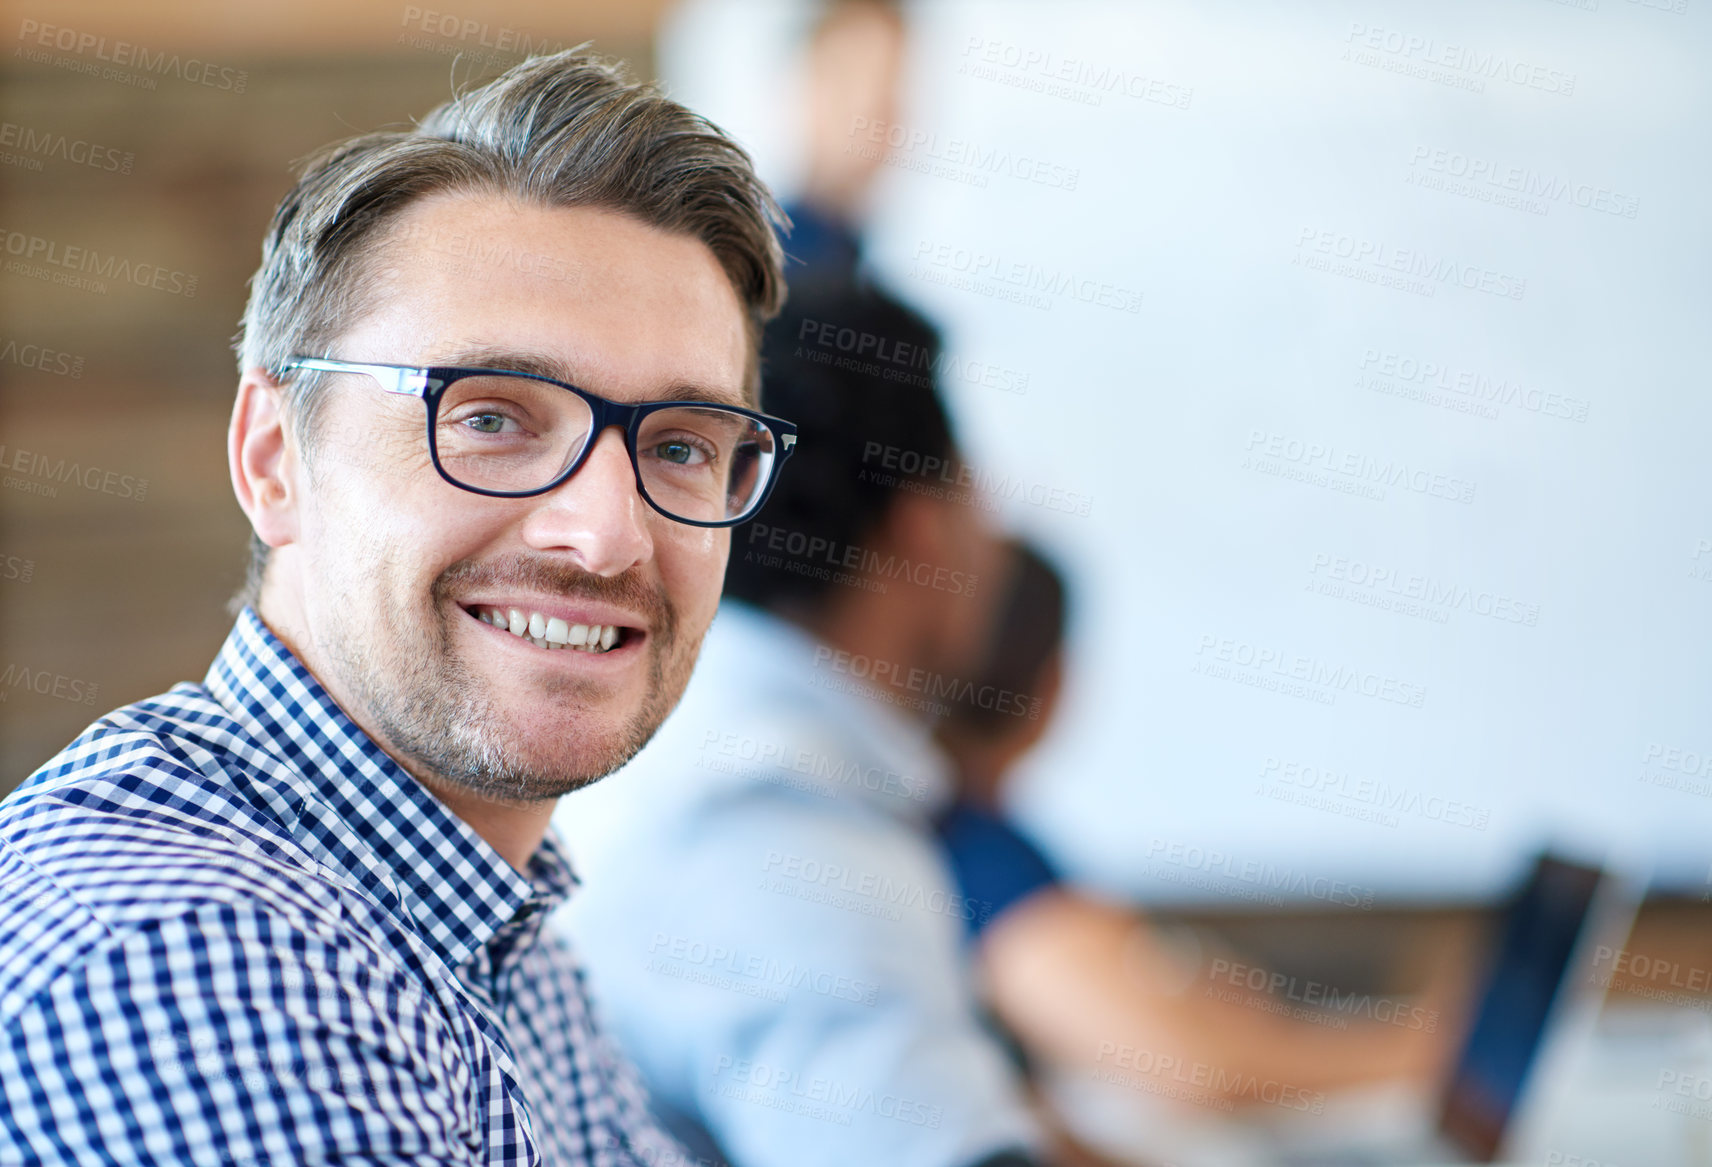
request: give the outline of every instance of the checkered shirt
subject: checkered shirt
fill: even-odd
[[[634,1071],[594,1023],[581,969],[561,938],[541,925],[577,882],[551,833],[523,877],[364,734],[251,610],[244,609],[201,686],[187,683],[101,718],[0,804],[0,1164],[526,1164],[673,1167],[685,1153],[655,1125]]]

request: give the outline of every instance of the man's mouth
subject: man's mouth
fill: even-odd
[[[563,649],[600,654],[624,645],[633,637],[635,630],[608,624],[572,624],[562,618],[516,607],[502,608],[484,605],[475,605],[464,608],[475,618],[544,649],[553,650]]]

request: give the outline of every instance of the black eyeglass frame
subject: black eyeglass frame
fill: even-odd
[[[272,372],[277,381],[293,370],[367,374],[386,392],[417,397],[424,400],[430,460],[440,477],[454,487],[484,496],[511,498],[533,497],[551,491],[572,477],[584,464],[605,430],[613,425],[623,429],[638,493],[657,512],[673,521],[704,528],[732,527],[748,520],[764,506],[797,442],[797,426],[790,421],[745,408],[704,400],[649,401],[632,404],[612,401],[564,381],[515,370],[469,367],[420,366],[351,362],[295,355]],[[569,466],[546,486],[524,491],[502,491],[476,487],[455,479],[441,467],[436,440],[436,423],[440,402],[446,389],[459,380],[476,375],[520,378],[555,385],[576,395],[588,405],[592,416],[589,437]],[[768,471],[768,479],[753,505],[736,517],[718,521],[703,521],[683,518],[666,510],[649,495],[641,477],[637,446],[639,427],[645,417],[661,410],[681,407],[719,410],[738,414],[763,424],[776,436],[778,448]]]

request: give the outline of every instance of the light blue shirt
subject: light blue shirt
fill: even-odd
[[[964,939],[966,919],[983,909],[959,896],[931,826],[951,791],[922,719],[894,703],[918,699],[908,684],[873,686],[862,660],[840,659],[791,624],[728,600],[708,635],[684,699],[649,746],[627,767],[563,804],[555,825],[577,856],[584,886],[553,925],[570,931],[620,1040],[685,1138],[711,1137],[740,1167],[966,1167],[996,1152],[1041,1144],[1013,1069],[978,1019]]]

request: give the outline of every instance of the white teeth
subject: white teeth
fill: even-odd
[[[471,611],[477,618],[543,648],[552,649],[570,648],[588,652],[606,652],[619,641],[620,626],[572,624],[560,617],[548,617],[539,612],[526,612],[522,609],[478,608]]]

